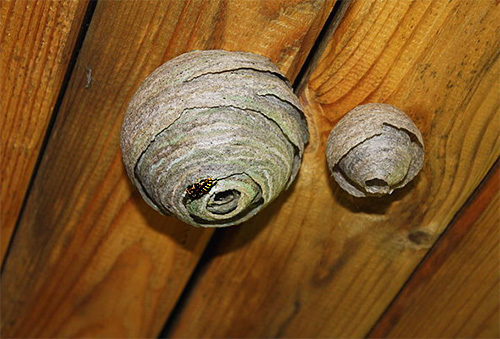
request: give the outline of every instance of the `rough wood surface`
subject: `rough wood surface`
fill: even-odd
[[[2,276],[2,337],[151,337],[158,333],[182,290],[212,231],[193,228],[174,219],[161,216],[144,203],[126,177],[119,150],[119,138],[123,114],[133,93],[148,74],[166,60],[189,50],[219,48],[254,52],[271,58],[291,79],[295,77],[333,6],[333,1],[171,1],[99,1],[39,170]]]
[[[456,223],[452,224],[440,240],[436,247],[420,266],[410,281],[370,334],[370,337],[383,338],[393,337],[420,338],[498,338],[500,334],[500,268],[499,247],[500,203],[499,194],[500,178],[498,168],[489,178],[478,194],[460,215]]]
[[[18,217],[42,143],[46,130],[60,91],[87,6],[87,1],[60,1],[56,0],[38,1],[20,0],[22,1],[2,1],[0,8],[0,107],[1,111],[0,118],[1,137],[0,152],[0,178],[1,184],[0,204],[1,208],[0,217],[1,232],[0,251],[0,262],[2,262]]]
[[[298,179],[292,191],[264,213],[240,227],[221,231],[221,238],[188,295],[168,334],[172,337],[359,337],[367,334],[451,219],[477,186],[499,155],[498,114],[500,23],[499,5],[493,1],[362,1],[353,2],[332,38],[301,97],[308,111],[311,138]],[[411,184],[387,197],[358,199],[345,194],[329,176],[324,155],[326,139],[333,125],[354,106],[369,102],[386,102],[406,111],[423,133],[426,150],[424,169]]]

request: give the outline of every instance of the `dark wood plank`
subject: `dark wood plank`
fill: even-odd
[[[499,85],[500,15],[499,4],[492,1],[361,1],[353,2],[325,49],[301,96],[308,113],[311,137],[298,179],[291,191],[260,215],[238,228],[223,230],[211,256],[195,282],[169,332],[170,337],[362,337],[366,335],[462,205],[476,188],[499,155]],[[350,109],[366,102],[386,102],[401,108],[411,116],[423,133],[426,145],[426,158],[423,171],[411,185],[385,198],[358,199],[347,196],[329,176],[324,155],[326,139],[332,127]]]
[[[123,114],[134,91],[149,73],[166,60],[190,50],[219,48],[254,52],[271,57],[292,80],[301,67],[333,5],[333,1],[172,1],[99,1],[80,54],[42,163],[10,253],[2,279],[2,335],[6,337],[149,337],[157,335],[175,303],[212,232],[186,225],[174,219],[161,216],[146,205],[131,186],[125,174],[119,149],[119,138]],[[89,86],[86,77],[89,69],[94,80]]]
[[[499,249],[500,201],[499,196],[500,174],[497,166],[494,172],[475,197],[442,237],[436,247],[420,266],[402,292],[370,333],[370,337],[377,338],[401,337],[412,338],[436,337],[445,338],[500,338],[500,264]]]
[[[19,1],[2,1],[0,8],[0,105],[1,109],[0,120],[1,135],[0,154],[1,187],[0,200],[1,209],[0,214],[1,235],[0,246],[0,263],[3,260],[27,190],[46,130],[63,83],[72,52],[88,5],[88,1],[63,1],[53,0],[39,1],[21,0]]]

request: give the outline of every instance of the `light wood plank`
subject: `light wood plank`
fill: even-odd
[[[2,262],[18,217],[49,122],[66,74],[69,61],[88,5],[88,1],[61,1],[55,0],[39,1],[21,0],[19,1],[2,1],[0,8],[0,129],[1,138],[0,151],[0,183],[1,187],[0,202],[0,226],[1,230],[0,251],[0,262]]]
[[[475,198],[459,216],[456,222],[446,232],[436,248],[418,269],[407,285],[370,334],[374,338],[404,337],[409,338],[500,338],[500,266],[499,247],[500,203],[499,194],[500,178],[498,168]]]
[[[360,1],[353,2],[326,48],[301,97],[308,111],[311,137],[297,182],[292,190],[260,216],[239,227],[222,231],[222,237],[187,297],[169,332],[170,337],[361,337],[366,335],[457,211],[472,193],[499,155],[499,82],[500,16],[499,5],[493,1]],[[401,108],[411,116],[423,133],[426,145],[426,158],[423,171],[412,184],[388,197],[364,199],[350,198],[329,176],[324,155],[326,139],[332,127],[348,111],[357,105],[368,102],[386,102]]]
[[[312,46],[333,5],[333,1],[172,1],[99,1],[50,140],[5,268],[2,280],[2,334],[8,337],[151,337],[158,333],[177,299],[212,232],[183,224],[175,219],[161,216],[146,205],[131,186],[123,168],[119,146],[120,129],[123,115],[131,96],[144,78],[164,61],[189,50],[219,48],[255,52],[272,58],[292,80]],[[89,68],[95,80],[88,87],[86,73]]]

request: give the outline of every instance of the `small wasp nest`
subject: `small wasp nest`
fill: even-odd
[[[275,65],[265,58],[254,54],[213,50],[190,52],[177,57],[162,65],[149,76],[134,95],[125,116],[122,132],[121,144],[123,159],[128,175],[148,204],[163,214],[173,215],[192,225],[206,227],[218,227],[234,225],[245,221],[267,205],[292,183],[299,169],[304,146],[308,138],[307,125],[298,101],[292,90],[288,81]]]
[[[334,178],[341,187],[350,194],[357,197],[378,196],[392,193],[395,189],[403,187],[415,177],[421,169],[423,164],[424,151],[422,135],[416,126],[404,112],[388,104],[371,103],[359,106],[353,109],[342,118],[330,133],[327,144],[327,161]]]

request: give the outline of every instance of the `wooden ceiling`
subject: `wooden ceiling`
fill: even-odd
[[[499,226],[498,181],[500,82],[500,5],[493,0],[469,1],[328,0],[112,1],[19,1],[3,1],[0,13],[2,142],[1,245],[3,261],[1,285],[2,337],[10,337],[404,337],[499,337]],[[147,75],[164,62],[180,54],[195,49],[222,49],[253,52],[271,58],[293,82],[306,112],[311,136],[296,183],[260,214],[244,224],[226,229],[198,229],[157,213],[145,204],[126,177],[119,148],[121,122],[130,98]],[[332,127],[350,109],[367,102],[388,102],[406,111],[422,132],[427,152],[423,170],[411,184],[388,197],[360,199],[347,196],[329,175],[324,154],[326,138]]]

